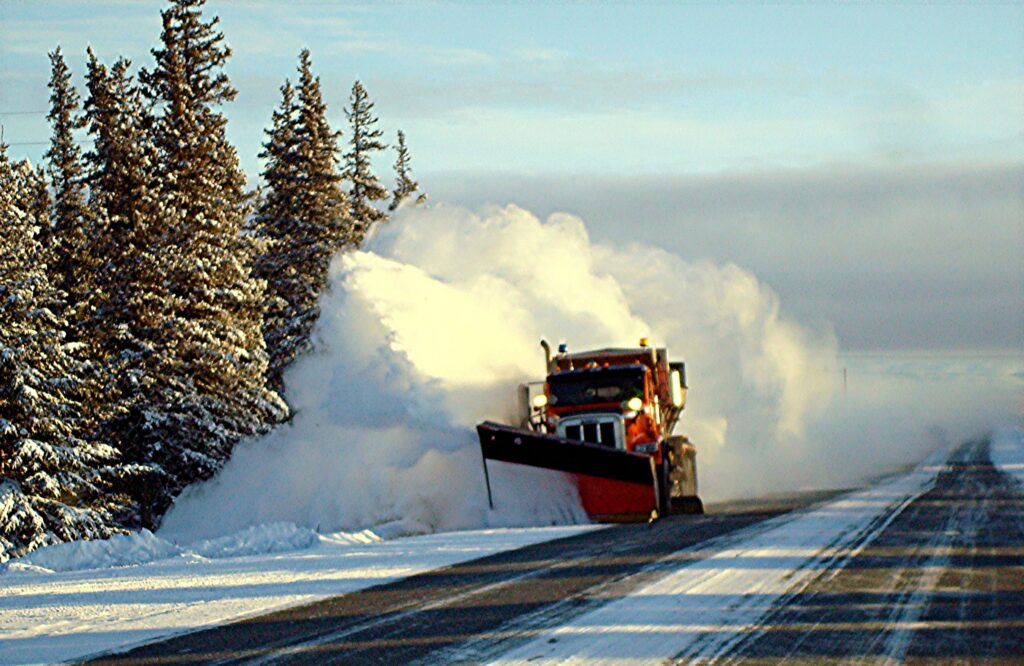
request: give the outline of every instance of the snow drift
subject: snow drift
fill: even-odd
[[[146,529],[127,535],[116,535],[108,539],[66,542],[39,549],[0,568],[0,572],[10,571],[60,572],[133,566],[180,557],[214,559],[225,559],[260,554],[268,554],[310,548],[324,538],[310,530],[291,523],[275,523],[249,527],[235,533],[212,539],[202,539],[186,545],[180,545],[155,535]],[[359,536],[340,533],[330,537],[334,539]]]
[[[262,439],[243,443],[218,477],[185,491],[166,518],[162,533],[195,539],[233,532],[255,524],[285,521],[331,532],[392,522],[411,532],[479,526],[530,525],[586,520],[570,481],[556,473],[494,464],[492,469],[496,508],[488,512],[479,452],[473,427],[481,419],[509,420],[517,382],[542,378],[543,362],[538,340],[567,341],[572,348],[633,345],[643,335],[687,362],[691,394],[682,427],[698,445],[702,494],[711,499],[848,480],[873,469],[871,451],[891,445],[883,438],[849,437],[821,416],[840,379],[836,341],[828,330],[812,330],[782,317],[777,296],[748,271],[731,264],[691,262],[651,246],[612,247],[592,242],[581,219],[561,213],[543,221],[516,206],[494,207],[476,213],[451,205],[402,210],[363,250],[335,258],[328,290],[322,298],[314,352],[299,360],[286,375],[287,395],[296,412],[293,422]]]

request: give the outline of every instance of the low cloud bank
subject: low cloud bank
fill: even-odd
[[[833,325],[844,349],[987,349],[1020,350],[1024,341],[1024,267],[1019,220],[1024,219],[1024,162],[1016,160],[919,164],[875,162],[693,174],[528,174],[466,171],[431,174],[432,197],[477,206],[485,202],[513,200],[540,215],[567,210],[584,217],[592,237],[600,242],[627,243],[633,240],[661,247],[686,259],[707,258],[732,261],[756,274],[780,295],[785,311],[800,321],[826,321]]]
[[[474,425],[482,419],[510,420],[516,383],[543,378],[543,359],[538,340],[567,341],[572,348],[632,345],[643,335],[688,363],[689,403],[681,428],[698,444],[702,494],[709,500],[852,482],[881,468],[912,461],[938,442],[929,432],[971,409],[969,404],[942,405],[942,419],[923,414],[918,422],[900,411],[907,395],[843,392],[836,341],[830,331],[810,329],[780,316],[778,298],[750,272],[733,264],[691,263],[661,249],[637,243],[622,247],[592,243],[582,219],[558,213],[543,221],[517,206],[489,207],[477,213],[450,205],[404,210],[362,251],[336,257],[315,336],[315,352],[299,360],[286,376],[288,396],[296,411],[294,421],[262,439],[243,443],[220,475],[185,492],[165,519],[163,534],[202,538],[237,531],[250,525],[285,521],[328,532],[398,522],[409,532],[482,526],[531,525],[585,521],[573,485],[559,473],[491,464],[496,507],[489,512]],[[1005,399],[991,403],[985,418],[1004,415]]]

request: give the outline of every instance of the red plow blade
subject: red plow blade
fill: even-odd
[[[491,496],[487,459],[571,473],[575,476],[584,508],[593,519],[601,521],[648,520],[658,506],[658,492],[654,461],[650,456],[489,422],[477,425],[487,481],[489,500]]]

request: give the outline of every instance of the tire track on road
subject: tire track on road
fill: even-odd
[[[98,657],[91,664],[287,663],[406,663],[436,655],[437,651],[470,642],[509,645],[533,635],[530,631],[505,631],[516,619],[529,618],[534,628],[559,623],[606,601],[598,592],[613,584],[628,585],[632,577],[670,556],[701,558],[700,544],[742,530],[826,496],[817,492],[781,505],[749,506],[737,512],[700,516],[675,516],[650,524],[618,526],[498,554],[342,596],[138,647],[127,652]]]
[[[936,663],[947,659],[961,663],[1024,663],[1024,495],[1019,484],[993,466],[989,460],[987,439],[962,445],[950,458],[948,469],[940,473],[933,488],[909,504],[892,523],[837,571],[821,577],[787,599],[786,603],[772,612],[720,663],[752,664],[830,660],[848,663]]]
[[[495,659],[502,664],[551,663],[634,664],[669,663],[678,659],[714,661],[760,628],[759,621],[795,592],[839,567],[886,528],[914,500],[930,489],[945,466],[940,458],[932,458],[911,471],[813,508],[777,518],[739,534],[729,544],[717,544],[716,553],[693,562],[680,562],[663,576],[588,613],[541,634]]]

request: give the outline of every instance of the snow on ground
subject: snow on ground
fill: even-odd
[[[180,545],[146,532],[105,541],[75,542],[42,549],[0,569],[0,664],[52,663],[144,643],[156,638],[186,632],[383,583],[476,558],[597,528],[592,526],[480,530],[385,539],[389,534],[409,529],[400,523],[362,532],[321,535],[292,524],[277,523],[248,529],[225,537]]]
[[[266,554],[312,547],[320,536],[311,530],[288,523],[275,523],[245,529],[237,533],[214,539],[200,540],[183,547],[174,542],[161,538],[146,530],[128,535],[117,535],[107,540],[78,541],[63,543],[38,550],[25,557],[9,562],[4,568],[11,571],[34,571],[46,573],[129,566],[177,557],[193,556],[212,559],[261,554]],[[347,539],[357,542],[380,541],[380,536],[373,532],[366,531],[345,535]]]
[[[1013,476],[1024,485],[1024,428],[1007,428],[998,429],[993,433],[990,450],[990,456],[993,464],[1003,472]]]
[[[790,591],[806,585],[824,569],[839,565],[873,540],[913,499],[930,490],[942,468],[943,453],[935,454],[913,472],[802,513],[784,515],[705,545],[702,550],[716,552],[706,559],[681,558],[682,567],[659,580],[560,627],[541,633],[534,639],[496,660],[498,664],[535,663],[638,664],[661,663],[685,652],[688,659],[703,662],[722,655],[755,626],[764,612]]]

